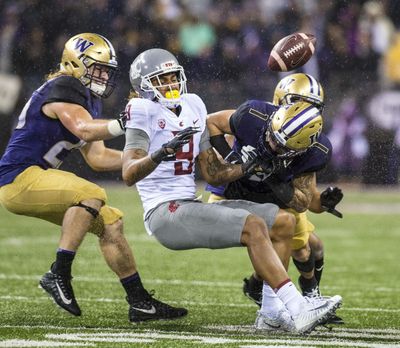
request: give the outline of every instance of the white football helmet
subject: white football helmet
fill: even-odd
[[[132,87],[141,97],[152,100],[156,100],[161,104],[169,108],[175,108],[179,106],[181,101],[181,95],[187,92],[186,85],[186,78],[183,67],[179,64],[175,56],[166,50],[156,48],[144,51],[132,62],[130,69],[130,80]],[[160,76],[165,74],[176,73],[178,83],[164,85],[161,83]],[[168,88],[169,90],[164,97],[159,90],[161,88]],[[179,91],[177,88],[179,85]]]

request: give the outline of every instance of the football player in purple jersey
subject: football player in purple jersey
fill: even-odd
[[[47,76],[47,81],[34,92],[19,115],[18,122],[0,162],[0,203],[9,211],[17,214],[35,217],[61,225],[61,235],[55,260],[50,269],[41,279],[39,284],[60,307],[75,316],[81,316],[81,310],[76,300],[71,283],[71,268],[76,253],[87,232],[97,235],[102,253],[108,265],[118,276],[126,292],[129,305],[129,321],[134,322],[158,319],[173,319],[187,315],[187,309],[172,307],[155,299],[143,287],[132,252],[123,234],[122,212],[106,204],[107,197],[104,189],[69,172],[57,169],[68,154],[78,148],[89,166],[97,171],[118,170],[122,168],[122,151],[106,148],[103,141],[124,134],[126,117],[122,115],[119,119],[109,120],[102,119],[102,100],[111,94],[115,86],[115,78],[118,66],[113,46],[104,36],[91,33],[83,33],[74,36],[66,42],[62,56],[59,70]]]
[[[292,245],[294,262],[301,272],[300,283],[304,295],[311,296],[319,296],[318,280],[314,273],[315,262],[313,254],[308,243],[308,239],[313,227],[303,212],[308,209],[318,212],[325,211],[336,213],[335,207],[342,195],[339,189],[329,188],[320,195],[316,187],[315,173],[324,167],[330,158],[331,146],[325,135],[320,134],[322,127],[322,118],[315,117],[312,113],[315,108],[312,103],[308,104],[310,111],[304,110],[298,120],[286,120],[282,117],[274,115],[281,109],[277,106],[263,101],[251,100],[241,105],[237,110],[226,110],[212,114],[208,118],[211,140],[214,146],[227,161],[241,162],[243,152],[262,154],[265,158],[269,158],[269,174],[243,178],[224,187],[214,188],[208,185],[207,190],[212,192],[211,201],[225,198],[232,199],[244,199],[258,203],[272,202],[293,213],[296,217],[296,230]],[[245,279],[244,291],[252,299],[261,306],[261,296],[262,282],[255,273],[249,280]],[[233,149],[225,142],[225,134],[233,134],[235,138]],[[290,108],[291,103],[286,103],[286,107]],[[302,100],[298,99],[291,102]]]
[[[292,254],[294,262],[300,273],[299,283],[302,289],[303,295],[310,296],[320,295],[319,286],[324,264],[324,255],[323,244],[314,231],[315,227],[308,219],[306,212],[299,212],[290,207],[286,209],[296,216],[296,224],[295,237],[292,244],[293,250]],[[273,104],[277,106],[282,105],[286,105],[298,101],[306,101],[320,109],[322,112],[324,105],[324,92],[322,86],[315,78],[310,75],[298,73],[288,75],[280,81],[278,83],[274,91]],[[334,187],[329,187],[322,193],[318,191],[315,180],[307,188],[312,197],[311,202],[308,209],[315,213],[319,213],[327,211],[340,218],[342,214],[335,210],[335,206],[339,203],[343,196],[341,189]],[[246,295],[259,305],[261,305],[261,299],[262,281],[254,274],[248,279],[244,279],[245,283],[243,289]],[[215,187],[207,185],[206,190],[211,191],[209,202],[217,201],[225,198],[224,197],[225,186]],[[234,136],[225,136],[232,148],[234,142]],[[274,112],[274,107],[270,104],[271,112]],[[338,319],[335,323],[341,323],[342,321]],[[264,199],[268,199],[272,197],[264,197]],[[226,148],[226,152],[230,149]]]

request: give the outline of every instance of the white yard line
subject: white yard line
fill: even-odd
[[[49,326],[9,325],[0,326],[0,328],[25,329],[32,329],[59,330],[63,332],[59,334],[53,333],[43,333],[45,340],[41,341],[19,340],[12,340],[0,341],[0,347],[49,347],[90,345],[96,342],[123,343],[139,343],[143,344],[159,342],[167,340],[178,341],[199,344],[238,344],[244,348],[257,347],[257,348],[273,346],[291,347],[298,346],[304,347],[321,346],[359,347],[370,348],[399,347],[400,330],[390,329],[353,329],[339,328],[332,331],[325,331],[321,329],[304,338],[297,336],[282,336],[274,335],[267,338],[259,338],[263,335],[258,334],[252,338],[236,338],[226,333],[207,333],[175,332],[146,329],[140,332],[132,332],[128,329],[74,327]],[[204,326],[205,330],[215,329],[229,331],[233,334],[246,330],[251,335],[255,334],[251,326]],[[64,333],[68,331],[76,330],[76,333]],[[371,343],[371,339],[379,339]]]
[[[49,347],[77,347],[88,346],[92,347],[96,345],[92,343],[79,342],[77,343],[71,342],[67,342],[59,341],[61,342],[53,341],[47,341],[29,340],[13,339],[11,340],[7,340],[1,341],[0,339],[0,347],[36,347],[40,348]]]
[[[340,333],[333,333],[331,338],[322,340],[317,337],[309,337],[303,339],[299,337],[286,337],[288,338],[270,337],[265,339],[257,338],[237,338],[224,336],[208,335],[202,335],[186,332],[174,333],[155,331],[148,331],[143,333],[133,333],[129,332],[117,333],[102,333],[48,334],[45,335],[46,339],[53,339],[58,340],[92,342],[129,343],[137,342],[137,339],[149,340],[168,340],[189,342],[199,344],[266,344],[299,345],[336,346],[359,347],[373,348],[394,347],[400,347],[396,342],[385,341],[375,342],[362,341],[359,336],[355,335],[353,337],[354,340],[348,340],[341,338]],[[384,340],[387,339],[391,340],[391,337],[380,337]]]
[[[237,282],[217,281],[188,280],[173,279],[175,280],[157,279],[146,279],[146,283],[152,284],[171,285],[176,285],[212,287],[218,287],[241,288],[243,284],[239,281]],[[5,280],[37,281],[39,281],[42,275],[26,275],[10,274],[0,273],[0,281]],[[77,282],[85,282],[118,283],[118,279],[113,277],[109,278],[78,276],[73,278]],[[372,284],[363,284],[363,292],[366,288],[370,292],[400,292],[400,288],[396,287],[379,287]],[[343,289],[339,286],[324,286],[324,289],[329,291],[334,290]],[[356,286],[359,290],[359,285]]]
[[[194,306],[214,307],[218,306],[223,307],[246,308],[255,308],[255,305],[251,303],[235,303],[213,302],[180,301],[169,301],[169,303],[174,304],[186,305],[196,307]],[[12,302],[23,301],[36,303],[46,301],[48,301],[48,297],[44,295],[40,297],[14,296],[8,295],[0,296],[0,302],[5,302],[9,301]],[[390,313],[399,313],[400,309],[377,308],[359,307],[344,307],[340,310],[345,311],[375,312]],[[127,302],[123,299],[101,298],[79,298],[79,302],[93,302],[100,303],[104,302],[109,303],[123,303]]]

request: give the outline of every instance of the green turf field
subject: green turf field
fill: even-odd
[[[378,192],[347,193],[340,207],[345,217],[341,220],[327,214],[311,216],[318,234],[325,243],[326,263],[321,289],[325,295],[341,294],[344,299],[343,308],[337,312],[347,323],[330,331],[320,328],[307,337],[282,335],[262,336],[251,329],[255,319],[257,307],[244,297],[241,290],[242,279],[250,274],[251,266],[244,248],[221,250],[168,251],[145,233],[142,221],[142,210],[136,191],[122,187],[108,187],[109,203],[125,211],[125,232],[134,251],[141,275],[147,289],[155,289],[156,297],[174,304],[186,306],[189,310],[188,318],[171,322],[154,322],[134,326],[128,323],[128,306],[124,299],[124,292],[114,274],[109,271],[102,258],[94,236],[88,235],[76,258],[73,269],[75,293],[83,313],[82,317],[76,318],[58,310],[48,297],[37,287],[38,281],[53,260],[59,236],[59,228],[55,225],[30,218],[12,215],[0,207],[0,347],[211,347],[287,347],[400,347],[400,270],[399,266],[400,234],[400,192]],[[293,279],[298,277],[292,265],[290,271]]]

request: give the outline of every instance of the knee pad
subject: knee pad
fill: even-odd
[[[310,255],[307,261],[303,262],[296,260],[293,257],[293,262],[298,270],[301,272],[308,273],[312,271],[314,269],[315,265],[315,260],[314,255],[312,250],[310,250]]]

